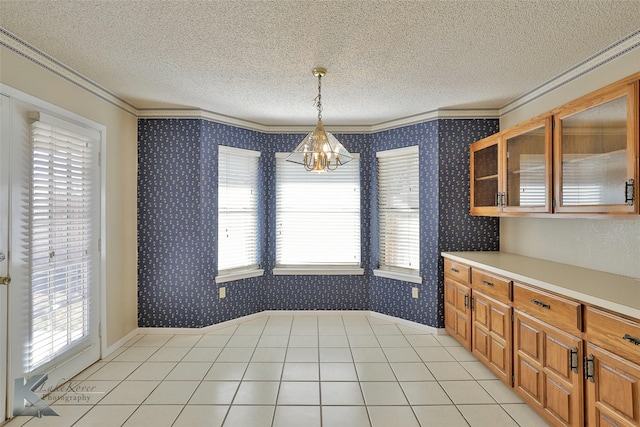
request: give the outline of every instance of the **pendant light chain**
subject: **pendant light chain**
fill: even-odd
[[[321,82],[322,74],[318,74],[318,94],[314,101],[314,103],[318,111],[318,120],[320,121],[322,118],[322,112],[321,91]]]

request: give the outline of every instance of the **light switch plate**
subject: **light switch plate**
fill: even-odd
[[[418,298],[419,290],[420,289],[416,287],[412,287],[412,298]]]
[[[219,290],[219,298],[222,299],[226,297],[226,287],[220,287]]]

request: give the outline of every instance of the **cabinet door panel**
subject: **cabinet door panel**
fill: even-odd
[[[635,179],[636,187],[633,192],[637,196],[637,177],[638,87],[636,82],[632,84],[615,85],[608,87],[567,104],[559,109],[556,115],[554,142],[556,212],[607,213],[638,213],[638,197],[633,204],[626,204],[626,184],[628,180]]]
[[[534,406],[542,406],[542,373],[540,368],[536,363],[531,363],[525,358],[516,356],[515,377],[515,388],[528,402],[534,404]]]
[[[572,401],[572,392],[564,386],[563,382],[554,381],[552,377],[547,376],[545,385],[546,401],[547,402],[546,409],[552,414],[560,420],[561,420],[562,424],[571,425],[570,422],[571,417],[570,410],[574,403]]]
[[[515,323],[516,333],[514,335],[515,346],[519,352],[528,356],[539,363],[542,363],[542,351],[541,353],[542,346],[541,331],[533,325],[523,321],[520,317],[516,317]]]
[[[640,426],[640,366],[589,343],[587,347],[587,354],[593,357],[593,381],[586,381],[587,411],[590,425],[599,426]]]
[[[505,131],[503,139],[505,178],[506,198],[504,212],[534,212],[551,213],[551,143],[552,139],[551,122],[551,115],[543,118],[537,118]]]
[[[567,381],[571,381],[571,371],[572,349],[576,352],[575,360],[579,360],[580,354],[578,346],[580,342],[569,337],[564,339],[564,343],[556,337],[545,334],[545,362],[544,366],[549,370],[563,379]]]
[[[511,307],[485,295],[479,292],[472,291],[474,301],[472,314],[473,324],[473,333],[472,337],[473,347],[473,353],[495,374],[506,384],[512,385],[512,362]]]
[[[466,349],[471,350],[471,317],[469,305],[470,297],[470,288],[453,280],[448,277],[444,277],[445,307],[445,328],[447,332],[462,344]]]
[[[553,425],[562,426],[583,426],[583,381],[580,360],[582,340],[553,327],[516,310],[514,314],[515,319],[514,340],[514,355],[516,391]],[[576,369],[571,370],[572,362]],[[573,349],[576,355],[571,357]]]

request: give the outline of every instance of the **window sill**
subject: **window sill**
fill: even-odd
[[[250,270],[240,271],[229,273],[224,273],[216,276],[215,281],[216,284],[224,283],[237,280],[261,276],[265,273],[263,269],[256,269],[254,270]]]
[[[392,279],[418,284],[422,284],[422,277],[417,275],[400,272],[387,270],[375,269],[373,272],[374,276],[382,277]]]
[[[331,266],[316,266],[312,267],[308,266],[300,266],[298,267],[277,267],[273,269],[273,275],[364,275],[364,269],[359,267]]]

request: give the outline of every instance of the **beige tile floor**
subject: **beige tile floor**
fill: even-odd
[[[262,317],[203,335],[139,335],[108,357],[79,374],[72,382],[77,391],[59,395],[52,407],[61,416],[44,418],[16,417],[6,427],[108,426],[325,427],[402,427],[423,426],[534,427],[547,425],[516,395],[452,338],[445,335],[434,335],[365,315],[283,315]]]

